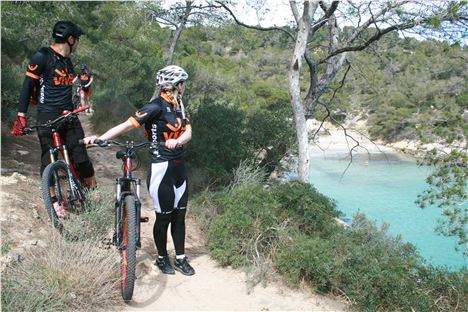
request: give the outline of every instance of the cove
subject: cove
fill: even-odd
[[[344,174],[343,173],[349,164],[349,160],[334,158],[312,157],[310,164],[310,182],[322,193],[335,200],[338,209],[344,213],[346,217],[351,218],[358,212],[363,213],[370,219],[375,221],[379,225],[385,223],[389,225],[389,234],[393,236],[401,235],[403,241],[410,242],[416,246],[421,256],[434,266],[445,266],[452,270],[467,268],[467,263],[461,252],[455,252],[456,239],[439,235],[435,231],[438,219],[442,218],[440,208],[432,207],[422,209],[414,203],[418,194],[428,187],[424,180],[430,171],[427,167],[419,167],[414,160],[395,155],[383,157],[362,157],[357,156]]]

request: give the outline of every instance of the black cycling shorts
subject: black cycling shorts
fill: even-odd
[[[75,164],[90,162],[85,145],[81,144],[77,141],[84,138],[84,132],[78,117],[69,122],[64,122],[60,124],[57,130],[62,140],[66,145],[71,161]],[[45,168],[50,162],[50,155],[49,150],[53,143],[52,134],[50,130],[45,128],[40,128],[38,131],[38,135],[41,147],[41,177]],[[50,120],[53,120],[59,117],[62,113],[52,113],[38,112],[37,117],[37,124],[43,124]]]
[[[147,181],[149,193],[152,198],[155,211],[158,214],[169,214],[175,209],[186,209],[188,200],[188,186],[185,162],[181,159],[177,159],[158,163],[152,163],[148,175]]]

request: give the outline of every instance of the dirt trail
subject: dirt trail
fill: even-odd
[[[291,289],[278,282],[271,282],[266,287],[259,285],[252,289],[248,289],[246,274],[240,270],[219,267],[208,255],[204,238],[188,213],[187,224],[186,253],[197,274],[193,276],[184,276],[178,272],[174,275],[161,274],[154,264],[156,253],[152,235],[153,222],[155,217],[147,189],[142,187],[143,205],[143,214],[150,218],[150,222],[142,225],[142,248],[138,253],[137,276],[133,302],[124,307],[123,311],[229,310],[270,311],[274,310],[317,311],[346,311],[346,305],[339,301],[315,294],[306,289]],[[2,164],[1,193],[2,207],[7,202],[10,210],[19,207],[9,207],[16,201],[8,201],[10,197],[20,198],[22,202],[27,202],[30,191],[14,187],[15,181],[27,179],[26,184],[33,188],[39,188],[38,163],[37,152],[39,148],[35,135],[16,139],[8,144],[8,150],[2,149]],[[114,151],[97,148],[88,151],[95,167],[98,182],[105,191],[113,192],[115,178],[120,172],[120,162],[114,156]],[[40,202],[28,202],[35,210],[36,225],[21,231],[33,241],[47,234],[47,217]],[[15,222],[10,220],[6,224],[2,214],[2,231],[15,227]],[[91,134],[88,117],[80,117],[88,135]],[[168,246],[171,259],[175,253],[171,240]],[[144,180],[146,176],[143,168],[135,174]],[[27,206],[20,209],[27,212]],[[16,171],[24,174],[12,173]]]

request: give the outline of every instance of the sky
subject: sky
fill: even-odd
[[[263,4],[260,13],[264,13],[260,25],[264,27],[275,26],[284,26],[289,21],[293,20],[293,17],[288,0],[258,0],[259,3]],[[256,11],[255,9],[247,5],[247,0],[236,0],[237,5],[233,7],[233,11],[243,23],[251,25],[257,25],[258,21]],[[162,0],[163,6],[166,7],[179,3],[184,3],[184,0]],[[205,1],[195,0],[193,4],[199,4]]]
[[[245,24],[265,27],[278,26],[283,26],[294,20],[290,5],[288,0],[232,0],[232,2],[238,3],[234,6],[230,6],[238,19]],[[358,22],[342,12],[337,14],[337,18],[340,22],[340,26],[355,26]],[[421,40],[426,39],[412,31],[405,31],[404,33],[399,32],[400,37],[412,37]],[[185,0],[161,0],[163,6],[168,7],[177,3],[185,3]],[[412,8],[417,10],[426,6],[416,7],[413,2],[409,4],[406,4],[408,9]],[[466,45],[468,40],[462,36],[457,37],[461,44]],[[247,5],[247,2],[258,2],[257,6],[258,10],[251,6]],[[194,0],[194,4],[206,3],[204,0]],[[358,4],[363,2],[362,0],[357,0],[353,3]],[[302,6],[302,1],[297,1],[298,7]],[[364,14],[364,18],[361,22],[371,16]],[[382,5],[377,1],[373,4],[377,6]],[[431,37],[434,39],[442,39],[437,37],[437,35]],[[431,0],[435,3],[441,2],[438,0]],[[379,9],[374,7],[373,11],[377,11]],[[301,13],[301,8],[298,9]],[[448,39],[446,36],[443,39]]]

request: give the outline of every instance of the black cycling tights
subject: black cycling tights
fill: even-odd
[[[185,252],[185,222],[186,208],[182,209],[175,209],[169,214],[156,213],[156,220],[154,224],[153,231],[153,235],[157,250],[159,256],[167,256],[167,233],[169,225],[170,223],[171,227],[171,233],[174,244],[176,255],[183,255]]]

